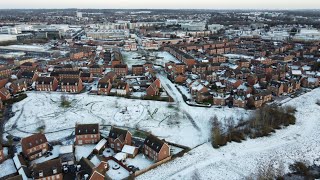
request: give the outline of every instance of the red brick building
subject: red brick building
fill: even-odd
[[[100,76],[101,77],[103,73],[103,67],[100,66],[96,64],[95,64],[89,67],[89,69],[90,73],[94,75],[92,76],[98,76],[99,77]]]
[[[99,124],[76,124],[75,131],[76,138],[75,140],[75,144],[79,145],[86,144],[95,144],[99,142],[100,140],[100,133]]]
[[[0,89],[0,99],[3,101],[7,100],[11,98],[11,95],[9,91],[4,87]]]
[[[10,86],[10,89],[13,94],[17,94],[17,93],[26,91],[28,86],[27,81],[26,79],[19,79],[14,81],[13,81]]]
[[[144,74],[145,73],[145,69],[143,65],[132,65],[132,74],[136,76],[139,76]]]
[[[160,161],[170,156],[170,148],[168,144],[162,140],[152,135],[150,135],[145,139],[143,147],[143,154],[149,158],[156,162]]]
[[[126,76],[128,73],[128,66],[125,64],[118,64],[113,67],[113,71],[119,76]]]
[[[38,77],[35,84],[36,86],[36,90],[39,91],[56,91],[58,87],[58,80],[54,77]]]
[[[42,156],[49,150],[48,142],[46,137],[44,134],[38,133],[22,139],[21,141],[22,151],[22,152],[27,159],[32,160],[33,160]]]
[[[81,79],[79,78],[65,78],[60,80],[60,87],[62,92],[63,92],[80,93],[83,89],[83,84]]]
[[[63,180],[63,175],[61,161],[59,157],[58,159],[50,160],[42,163],[36,164],[33,167],[33,175],[35,180],[45,180],[43,179],[52,180]]]
[[[129,131],[121,129],[114,127],[113,126],[109,133],[108,140],[109,146],[117,152],[120,152],[122,149],[124,145],[131,145],[132,141],[132,135]]]
[[[112,87],[112,85],[109,78],[103,78],[99,80],[97,88],[98,88],[98,90],[97,94],[100,95],[109,95]]]
[[[0,70],[0,77],[10,77],[12,73],[12,72],[11,68],[4,66],[5,67],[1,67]]]

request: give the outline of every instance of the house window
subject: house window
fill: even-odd
[[[146,150],[145,149],[145,154],[148,155],[148,151]]]
[[[117,144],[118,148],[120,145],[118,142]]]
[[[114,144],[112,144],[114,143],[110,144],[111,148],[114,148]]]

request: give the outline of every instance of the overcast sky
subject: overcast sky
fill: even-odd
[[[144,8],[163,9],[161,8],[174,9],[184,9],[182,8],[194,9],[198,8],[203,9],[250,9],[254,8],[263,9],[313,9],[320,8],[320,0],[0,0],[0,8],[2,9],[11,8],[9,9],[20,8],[98,8],[103,9],[124,8],[131,9]]]

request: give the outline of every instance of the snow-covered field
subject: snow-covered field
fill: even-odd
[[[132,65],[142,65],[146,63],[146,61],[142,59],[133,59],[139,56],[141,57],[141,54],[137,52],[131,52],[133,51],[127,52],[124,51],[120,53],[122,54],[122,55],[125,63],[127,64],[129,69],[133,68],[132,67]]]
[[[272,163],[276,165],[284,163],[286,171],[288,171],[288,165],[297,160],[306,160],[312,163],[316,160],[319,160],[320,144],[320,119],[318,114],[320,111],[320,106],[316,104],[316,100],[320,97],[320,87],[289,102],[283,105],[289,105],[297,107],[296,117],[297,121],[296,125],[293,125],[281,130],[277,130],[276,133],[268,137],[254,139],[250,139],[241,143],[231,143],[217,150],[212,148],[209,142],[194,149],[187,154],[140,176],[136,179],[151,179],[156,176],[159,179],[193,179],[195,174],[202,179],[243,179],[256,171],[260,166]]]
[[[156,64],[161,64],[159,65],[165,66],[165,63],[172,61],[176,63],[181,63],[181,61],[180,61],[169,53],[165,51],[158,51],[156,52],[152,52],[151,55],[155,56],[160,58],[161,59],[156,59]]]
[[[66,108],[60,107],[60,103],[61,93],[55,92],[28,92],[28,97],[22,101],[13,105],[13,111],[16,114],[5,124],[5,131],[15,136],[24,137],[38,131],[40,126],[45,126],[45,131],[48,140],[58,140],[70,135],[74,131],[75,123],[99,123],[102,125],[111,125],[124,126],[134,128],[139,128],[143,130],[149,131],[156,135],[169,141],[193,147],[207,141],[209,136],[209,120],[214,114],[221,118],[232,116],[236,118],[242,116],[246,116],[248,112],[242,109],[232,109],[198,108],[163,102],[138,100],[115,97],[91,95],[86,94],[72,95],[65,94],[72,103],[70,108]],[[191,117],[195,122],[190,121]]]

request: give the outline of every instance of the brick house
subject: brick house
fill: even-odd
[[[13,81],[10,86],[10,89],[13,94],[16,94],[20,92],[26,91],[28,86],[27,81],[26,79],[19,79],[14,81]]]
[[[110,83],[113,83],[117,78],[117,74],[115,72],[111,71],[109,72],[105,75],[105,79],[106,78],[110,79]]]
[[[112,87],[112,85],[109,78],[104,78],[100,79],[97,86],[98,90],[97,94],[100,95],[109,95]]]
[[[177,74],[184,74],[186,70],[186,64],[182,63],[176,63],[174,69],[174,73]]]
[[[57,79],[72,78],[80,78],[81,76],[81,71],[56,71],[58,72],[54,72],[58,74],[58,78]]]
[[[33,175],[35,180],[42,180],[46,179],[51,180],[49,179],[56,180],[63,180],[63,175],[61,161],[58,157],[58,159],[50,160],[42,163],[36,164],[33,167]]]
[[[89,69],[90,73],[94,75],[92,76],[102,76],[103,72],[103,67],[100,66],[96,64],[92,65],[89,67]]]
[[[226,97],[223,95],[217,94],[213,96],[213,105],[224,106],[226,105]]]
[[[248,98],[247,105],[249,107],[260,108],[263,104],[264,103],[263,96],[259,95],[261,94],[257,94],[255,95],[254,95]]]
[[[38,77],[35,84],[36,86],[36,90],[39,91],[56,91],[58,87],[58,80],[54,77]]]
[[[129,84],[127,82],[123,82],[119,81],[121,82],[116,82],[112,84],[112,87],[110,92],[113,94],[117,95],[118,96],[125,96],[129,94]]]
[[[156,162],[160,161],[170,156],[170,148],[168,144],[162,140],[152,135],[150,135],[145,139],[143,147],[143,154],[149,158]]]
[[[5,159],[5,157],[3,147],[0,143],[0,165]]]
[[[279,96],[279,95],[283,94],[284,90],[284,86],[283,83],[282,83],[278,81],[270,81],[272,82],[268,85],[267,89],[271,91],[273,95]]]
[[[250,66],[250,61],[243,59],[241,59],[236,62],[238,66],[242,68],[242,67],[249,68]]]
[[[118,64],[116,65],[112,68],[115,73],[119,76],[126,76],[128,73],[128,66],[125,64]]]
[[[245,107],[247,103],[247,102],[244,96],[235,96],[233,99],[233,105],[234,107],[245,108]]]
[[[100,135],[99,124],[76,124],[75,131],[76,138],[75,140],[75,144],[79,145],[86,144],[95,144],[99,142],[100,140]]]
[[[153,97],[154,96],[158,96],[160,92],[159,93],[159,88],[157,87],[155,83],[152,83],[146,90],[147,97],[148,96]]]
[[[19,79],[23,78],[24,79],[27,81],[27,85],[30,86],[34,83],[32,82],[35,82],[38,77],[38,73],[37,73],[33,71],[23,71],[18,74]]]
[[[0,89],[0,99],[3,101],[7,100],[11,98],[11,95],[9,91],[4,87]]]
[[[26,62],[20,65],[20,69],[25,70],[35,70],[37,66],[37,64],[33,62]]]
[[[136,76],[142,75],[146,72],[145,71],[144,65],[132,65],[132,74]]]
[[[293,84],[292,82],[287,82],[283,83],[283,89],[284,93],[292,93],[294,91]]]
[[[261,95],[263,99],[263,103],[264,103],[268,102],[272,100],[272,92],[268,90],[263,90],[265,91],[260,92],[260,96]]]
[[[22,152],[27,159],[32,160],[33,160],[40,157],[49,150],[49,145],[46,137],[44,134],[38,133],[22,139],[21,141],[22,151]]]
[[[174,79],[175,83],[179,84],[183,84],[187,79],[187,76],[186,76],[182,74],[179,74],[175,76]]]
[[[81,92],[83,88],[83,84],[81,79],[79,78],[65,78],[60,80],[60,87],[62,92],[66,92],[77,93]]]
[[[10,77],[12,72],[11,68],[10,68],[6,66],[2,67],[0,69],[0,77]]]
[[[61,71],[77,71],[80,69],[77,67],[75,67],[71,64],[68,64],[64,65],[61,69]]]
[[[0,77],[0,88],[6,87],[4,86],[8,83],[9,79],[10,78]]]
[[[122,149],[124,145],[131,145],[132,141],[132,134],[127,130],[120,129],[115,127],[112,127],[109,134],[108,139],[109,146],[117,152],[120,152]]]

